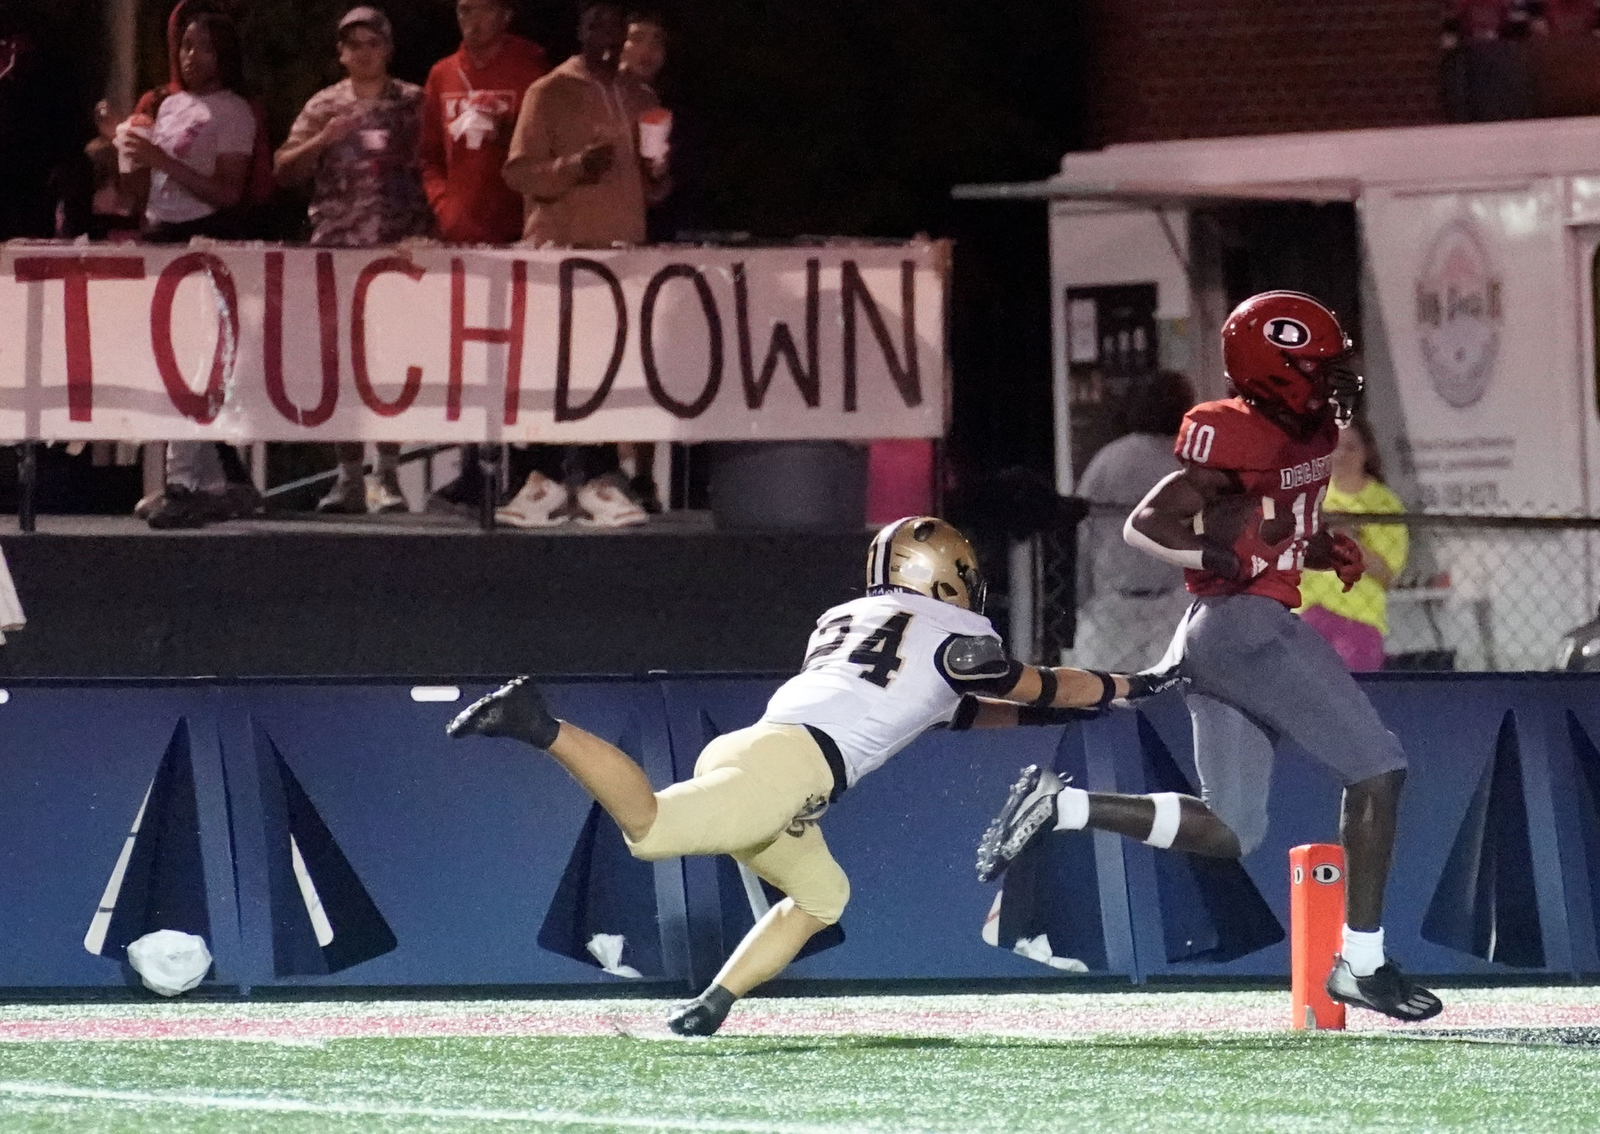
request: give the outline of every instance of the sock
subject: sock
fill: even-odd
[[[1384,944],[1384,932],[1381,926],[1374,931],[1355,931],[1346,924],[1342,930],[1342,944],[1341,955],[1348,964],[1353,974],[1359,977],[1369,976],[1385,963]]]
[[[728,990],[719,984],[713,983],[695,999],[677,1006],[668,1016],[668,1027],[676,1034],[690,1036],[710,1036],[718,1030],[737,998]]]
[[[1170,849],[1178,835],[1181,823],[1181,809],[1180,796],[1176,793],[1155,793],[1149,797],[1154,805],[1154,816],[1151,831],[1143,841],[1148,845],[1161,849]]]
[[[719,984],[712,983],[702,993],[698,999],[720,1015],[725,1016],[737,998],[728,990]]]
[[[1080,830],[1087,826],[1089,815],[1089,802],[1088,793],[1082,789],[1066,786],[1056,795],[1056,805],[1057,819],[1053,830],[1059,831]]]

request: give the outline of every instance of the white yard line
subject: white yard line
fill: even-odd
[[[0,1096],[54,1100],[73,1100],[239,1112],[306,1114],[367,1117],[411,1117],[463,1122],[528,1123],[636,1130],[711,1131],[726,1134],[887,1134],[883,1126],[804,1125],[703,1118],[661,1118],[597,1115],[541,1109],[456,1108],[359,1102],[318,1102],[304,1099],[216,1095],[185,1092],[142,1091],[79,1087],[63,1084],[0,1081]]]

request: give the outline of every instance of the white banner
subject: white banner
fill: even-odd
[[[940,436],[946,425],[946,244],[924,243],[735,250],[685,247],[576,252],[420,247],[350,251],[199,242],[188,247],[11,243],[0,248],[0,438],[455,441],[755,440]]]
[[[1404,416],[1408,456],[1426,508],[1432,511],[1574,513],[1583,509],[1581,408],[1572,378],[1579,370],[1573,295],[1557,182],[1544,181],[1512,189],[1404,194],[1371,192],[1362,199],[1362,223]]]

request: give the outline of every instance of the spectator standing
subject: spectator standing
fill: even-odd
[[[651,88],[618,75],[626,25],[622,8],[612,0],[587,0],[580,11],[579,51],[530,89],[517,121],[504,174],[506,182],[524,197],[523,241],[531,246],[597,247],[644,242],[647,197],[660,193],[666,169],[647,165],[638,154],[637,125],[640,113],[660,106]]]
[[[1185,413],[1193,403],[1193,390],[1185,375],[1161,371],[1147,391],[1132,405],[1132,431],[1102,447],[1091,460],[1076,490],[1092,507],[1080,530],[1077,627],[1071,665],[1113,666],[1119,672],[1135,672],[1158,663],[1172,636],[1172,628],[1191,601],[1185,589],[1181,569],[1144,554],[1123,542],[1122,529],[1127,513],[1162,479],[1181,470],[1172,448]]]
[[[636,11],[629,14],[619,69],[621,76],[639,88],[631,97],[633,104],[647,107],[660,102],[655,83],[667,60],[668,36],[662,17],[653,12]],[[662,506],[654,475],[656,445],[653,441],[619,444],[620,464],[632,463],[633,471],[629,486],[630,493],[649,514],[661,513]],[[662,216],[661,200],[668,192],[657,192],[654,207],[647,209],[647,239],[653,242],[670,238],[670,226]],[[672,118],[670,112],[660,109],[652,128],[670,137]],[[670,159],[662,156],[662,182],[670,176]],[[641,151],[648,150],[644,143],[646,125],[640,122]]]
[[[135,168],[124,179],[131,196],[143,206],[143,238],[152,242],[182,242],[194,235],[233,236],[231,211],[242,202],[249,177],[257,130],[254,114],[242,94],[242,61],[237,30],[228,16],[207,12],[195,16],[184,26],[179,45],[180,88],[162,97],[147,135],[136,126],[123,134],[119,145]]]
[[[462,38],[459,50],[432,66],[424,87],[420,152],[422,179],[439,238],[456,243],[510,244],[520,239],[523,222],[523,199],[501,179],[513,128],[528,88],[550,70],[543,47],[509,31],[514,15],[511,0],[456,0],[455,11]],[[463,446],[460,475],[435,492],[429,500],[430,510],[473,511],[484,490],[476,445]]]
[[[618,74],[626,32],[624,10],[612,0],[588,0],[580,9],[578,35],[580,51],[530,88],[518,117],[504,174],[507,183],[521,194],[525,203],[524,242],[532,246],[597,247],[644,242],[646,202],[666,184],[664,163],[647,164],[638,156],[638,115],[659,105],[650,90]],[[594,526],[629,526],[645,522],[646,512],[627,494],[627,483],[618,469],[615,445],[568,447],[558,475],[548,467],[533,470],[515,497],[496,515],[505,522],[526,527],[545,526],[570,519]]]
[[[1365,574],[1347,593],[1332,572],[1308,571],[1302,575],[1302,605],[1298,614],[1331,644],[1350,670],[1358,672],[1382,669],[1384,658],[1384,639],[1388,631],[1386,590],[1404,568],[1409,549],[1407,528],[1401,524],[1361,524],[1352,531],[1344,524],[1330,524],[1330,528],[1352,536],[1361,547]],[[1333,456],[1332,478],[1322,506],[1324,514],[1355,513],[1403,513],[1402,501],[1383,483],[1381,460],[1369,422],[1359,416],[1341,432]]]
[[[275,174],[280,184],[313,183],[309,212],[312,245],[353,248],[386,244],[429,233],[432,217],[422,186],[418,151],[421,123],[422,87],[393,78],[387,71],[394,47],[391,22],[380,9],[359,5],[342,16],[337,29],[337,52],[347,78],[311,96],[275,157]],[[318,511],[349,514],[407,511],[398,480],[399,444],[379,442],[377,474],[369,484],[363,478],[364,445],[359,441],[335,444],[340,473],[331,491],[318,503]]]
[[[123,126],[117,146],[133,168],[121,177],[122,189],[142,218],[142,239],[158,243],[184,242],[195,236],[229,237],[239,235],[235,210],[247,196],[258,139],[257,116],[242,94],[242,55],[236,27],[227,16],[210,11],[185,17],[177,43],[177,89],[168,89],[144,105],[155,103],[153,120],[136,116]],[[164,490],[158,499],[140,505],[150,525],[156,528],[199,527],[212,520],[240,515],[259,508],[259,497],[243,483],[233,492],[216,443],[177,441],[168,443]]]
[[[133,206],[123,195],[118,171],[115,132],[122,117],[113,111],[108,100],[102,99],[95,106],[93,116],[96,134],[84,147],[90,196],[82,230],[94,240],[126,241],[137,238],[141,218],[136,215]]]
[[[217,0],[181,0],[170,10],[166,31],[170,81],[144,93],[134,107],[133,115],[140,120],[147,118],[153,121],[162,102],[170,95],[186,88],[181,72],[181,38],[193,19],[206,12],[219,11],[228,19],[232,19]],[[246,238],[261,235],[248,229],[243,216],[246,209],[267,204],[273,192],[272,160],[265,109],[260,100],[247,95],[241,81],[235,84],[238,92],[246,95],[257,126],[249,171],[241,201],[230,218],[238,235]]]
[[[654,85],[667,60],[668,39],[665,25],[660,15],[652,11],[636,10],[628,14],[626,36],[621,54],[620,71],[654,91]]]
[[[515,121],[528,88],[549,71],[543,47],[509,31],[514,13],[509,0],[458,0],[455,11],[462,36],[461,48],[432,67],[424,87],[420,154],[422,179],[441,240],[459,243],[508,244],[520,239],[523,226],[523,203],[501,178]]]

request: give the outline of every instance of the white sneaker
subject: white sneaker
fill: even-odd
[[[366,508],[369,513],[403,513],[409,511],[409,505],[396,485],[388,483],[381,476],[367,476],[365,480],[365,492]]]
[[[626,491],[619,477],[611,473],[585,483],[576,493],[577,521],[580,525],[599,527],[624,527],[644,524],[648,518],[647,513]]]
[[[565,486],[533,471],[514,497],[496,510],[496,521],[518,528],[534,528],[556,526],[570,518],[570,496]]]
[[[348,515],[362,515],[367,511],[367,492],[357,477],[346,477],[341,475],[335,481],[329,492],[317,502],[316,511],[323,514]]]

